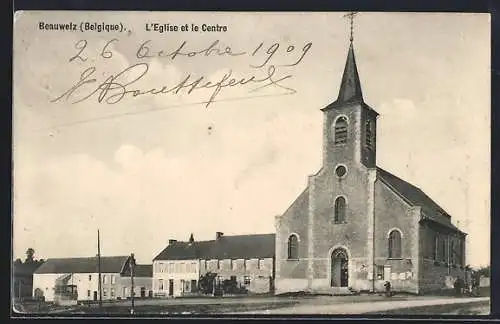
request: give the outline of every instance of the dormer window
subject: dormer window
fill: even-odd
[[[338,118],[335,124],[334,142],[336,145],[345,144],[347,141],[347,135],[348,125],[347,118],[343,116]]]

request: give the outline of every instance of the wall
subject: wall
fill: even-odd
[[[310,176],[308,188],[283,215],[276,220],[277,234],[276,254],[277,260],[276,293],[305,290],[310,291],[322,291],[331,289],[331,256],[334,249],[342,246],[349,255],[349,286],[359,290],[366,288],[367,266],[369,254],[367,247],[370,229],[368,225],[373,214],[370,208],[371,189],[372,183],[369,176],[370,172],[361,162],[362,140],[362,114],[363,108],[359,105],[334,108],[325,112],[323,131],[323,168],[315,175]],[[346,144],[334,145],[334,136],[335,122],[340,115],[348,118],[348,131]],[[292,233],[299,233],[299,260],[287,260],[287,249],[288,237]],[[334,223],[334,207],[335,199],[342,195],[346,200],[346,217],[344,223]],[[339,178],[335,173],[335,168],[340,165],[347,167],[347,174]]]
[[[441,254],[433,252],[436,233],[440,239],[444,238],[446,243],[448,237],[455,238],[462,236],[441,227],[426,223],[421,225],[419,228],[420,242],[419,242],[422,252],[421,258],[419,262],[420,268],[419,283],[420,293],[424,293],[453,288],[453,282],[459,277],[465,280],[465,272],[463,265],[465,261],[464,258],[455,262],[450,257],[448,249],[445,250],[445,254],[442,259]],[[462,238],[462,245],[465,241]]]
[[[481,275],[480,280],[479,286],[482,287],[490,287],[490,277],[486,277],[482,276]]]
[[[144,288],[145,293],[145,297],[149,297],[150,291],[153,295],[153,278],[149,277],[134,277],[134,292],[135,292],[134,296],[138,298],[141,297],[141,288]],[[131,286],[132,286],[130,277],[123,276],[119,278],[118,283],[116,288],[117,294],[117,298],[126,299],[131,297]]]
[[[264,293],[270,291],[270,279],[273,275],[273,269],[274,263],[273,258],[266,258],[262,259],[223,259],[219,260],[219,268],[217,268],[217,263],[209,260],[201,260],[200,265],[201,273],[202,275],[209,271],[217,274],[221,280],[230,280],[234,275],[239,286],[243,286],[251,293]],[[249,285],[244,283],[250,281]]]
[[[55,283],[56,279],[60,277],[63,274],[39,274],[35,273],[33,276],[33,296],[35,296],[35,290],[38,288],[42,290],[46,301],[54,301],[54,291]]]
[[[186,289],[186,285],[191,285],[190,284],[192,280],[196,280],[198,282],[200,275],[200,264],[199,260],[193,260],[158,260],[153,262],[153,278],[152,287],[154,296],[159,297],[168,297],[169,289],[169,280],[173,280],[174,283],[173,288],[173,296],[181,296]],[[163,280],[163,289],[161,289],[160,280]],[[189,281],[189,284],[185,283]],[[184,280],[184,287],[183,283]]]
[[[314,184],[310,200],[313,206],[312,217],[313,217],[311,234],[313,247],[308,256],[311,261],[311,284],[316,289],[329,289],[331,285],[331,256],[335,249],[342,248],[346,251],[349,257],[349,272],[348,287],[361,290],[365,287],[361,282],[363,278],[363,265],[367,264],[368,220],[368,173],[366,169],[358,164],[350,161],[338,161],[347,166],[347,175],[339,179],[335,174],[335,166],[323,169],[321,173],[312,180]],[[345,221],[341,223],[335,223],[334,216],[335,199],[339,196],[343,196],[346,201]]]
[[[97,298],[99,298],[98,289],[98,273],[73,273],[68,281],[68,284],[72,284],[77,286],[78,300],[93,300],[94,292],[95,290],[97,293]],[[56,279],[64,275],[66,275],[61,273],[62,274],[34,274],[33,295],[36,288],[40,288],[43,290],[46,301],[54,301],[54,294]],[[107,276],[107,283],[103,283],[102,288],[103,292],[102,297],[103,300],[114,299],[116,298],[117,288],[117,284],[119,277],[119,273],[102,273],[102,281],[104,281],[104,276]],[[111,284],[111,276],[115,276],[115,284]],[[115,297],[111,296],[111,289],[114,289]]]
[[[340,247],[347,252],[349,258],[348,269],[348,286],[356,290],[363,290],[367,289],[366,281],[369,262],[369,253],[367,246],[370,241],[370,222],[373,212],[370,208],[370,202],[372,195],[370,188],[373,184],[370,177],[370,170],[365,167],[361,160],[361,154],[363,143],[362,112],[365,110],[358,105],[329,110],[325,117],[324,133],[325,143],[324,167],[318,175],[311,177],[310,196],[311,213],[309,223],[312,229],[309,242],[312,246],[309,252],[311,289],[319,291],[331,290],[331,258],[333,251]],[[348,120],[348,137],[345,145],[334,145],[334,135],[335,121],[340,116],[346,116]],[[335,200],[341,196],[346,200],[345,222],[335,223]],[[341,177],[336,175],[335,170],[340,164],[347,168],[347,174]]]
[[[377,280],[376,283],[378,290],[383,289],[383,283],[388,280],[391,284],[391,288],[395,291],[404,291],[414,293],[418,293],[418,263],[419,257],[418,222],[420,218],[420,207],[413,206],[391,188],[390,184],[388,184],[381,179],[377,179],[375,183],[375,242],[374,246],[375,252],[375,263],[381,271],[381,266],[385,267],[383,280]],[[399,230],[401,234],[401,258],[395,259],[389,259],[388,240],[390,231]],[[382,272],[375,269],[375,274]]]
[[[302,282],[306,277],[308,245],[307,246],[308,238],[307,228],[309,193],[309,189],[303,191],[281,217],[276,218],[276,284],[277,289],[283,286],[281,283],[287,282],[286,286],[295,281]],[[288,239],[291,234],[297,235],[298,239],[298,260],[288,260]]]

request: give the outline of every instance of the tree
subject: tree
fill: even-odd
[[[490,277],[491,273],[491,271],[490,266],[484,266],[486,267],[481,267],[477,270],[476,271],[478,276]]]
[[[204,275],[202,275],[199,281],[199,288],[202,293],[209,294],[213,292],[214,284],[214,280],[217,275],[217,273],[208,272]]]
[[[32,248],[28,248],[26,251],[26,258],[25,263],[33,263],[34,261],[35,250]]]
[[[17,258],[14,262],[15,265],[19,265],[22,264],[22,260],[19,258]]]

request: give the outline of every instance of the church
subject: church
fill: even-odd
[[[389,281],[393,290],[419,294],[451,287],[457,278],[465,279],[465,244],[466,234],[452,224],[450,215],[419,188],[377,166],[377,112],[364,101],[354,52],[352,35],[337,100],[323,108],[323,128],[322,167],[318,172],[309,176],[307,186],[283,214],[276,217],[275,272],[275,294],[303,291],[313,293],[344,293],[383,290],[385,282]]]

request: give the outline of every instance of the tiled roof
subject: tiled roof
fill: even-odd
[[[159,254],[153,260],[178,260],[201,259],[221,259],[225,258],[236,259],[267,258],[273,257],[275,253],[275,234],[255,234],[253,235],[246,235],[224,236],[216,240],[204,241],[195,241],[191,244],[188,242],[175,242],[169,245]]]
[[[152,277],[153,275],[153,269],[151,264],[145,265],[140,264],[136,264],[134,270],[134,277]],[[127,267],[123,273],[122,276],[126,277],[130,277],[130,269]]]
[[[62,273],[60,274],[69,273],[98,273],[98,257],[83,257],[81,258],[59,258],[47,259],[44,264],[37,268],[34,274]],[[101,273],[120,273],[124,264],[128,258],[128,256],[101,256]]]
[[[421,207],[425,217],[424,218],[457,231],[461,231],[451,223],[451,219],[447,212],[422,191],[422,190],[415,186],[386,171],[381,168],[377,167],[377,176],[382,178],[402,196],[413,205]]]

